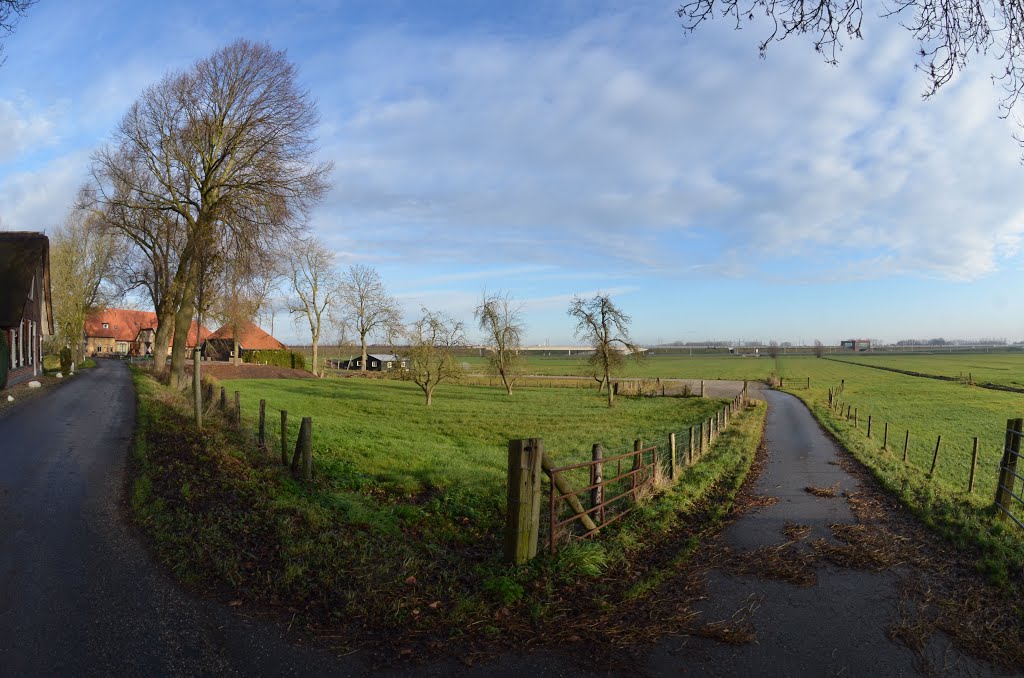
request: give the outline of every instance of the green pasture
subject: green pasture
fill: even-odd
[[[980,353],[976,354],[901,354],[897,355],[867,354],[844,356],[837,358],[873,365],[965,380],[971,378],[976,383],[990,383],[1016,387],[1024,387],[1024,353]]]
[[[345,483],[357,479],[369,480],[392,492],[414,495],[431,488],[445,489],[457,486],[500,499],[506,482],[508,440],[540,437],[550,457],[568,463],[589,458],[593,443],[603,443],[607,455],[632,449],[634,438],[666,444],[669,432],[683,432],[722,407],[723,401],[694,398],[618,398],[613,409],[595,389],[520,388],[510,398],[499,388],[442,384],[437,390],[432,407],[425,407],[422,392],[412,383],[390,380],[326,379],[322,380],[236,380],[223,382],[229,393],[240,391],[244,418],[252,425],[258,416],[259,399],[266,399],[271,441],[279,441],[280,409],[288,410],[290,438],[294,442],[302,416],[313,417],[315,465],[318,471]]]
[[[744,380],[763,380],[777,370],[777,360],[766,356],[758,358],[735,355],[654,355],[638,361],[631,359],[627,360],[625,368],[615,376],[630,378],[674,378]],[[531,375],[560,376],[590,376],[593,370],[588,364],[586,356],[577,357],[528,355],[526,359],[525,373]],[[471,371],[481,373],[487,369],[486,357],[470,356],[457,359]],[[801,357],[779,357],[778,362],[805,360]]]

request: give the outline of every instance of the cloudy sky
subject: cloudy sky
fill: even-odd
[[[565,311],[572,296],[608,292],[633,319],[634,338],[647,343],[719,338],[839,342],[854,335],[888,339],[935,336],[1024,338],[1024,255],[1024,174],[1013,122],[998,118],[999,89],[990,82],[992,64],[980,59],[930,101],[920,99],[926,82],[914,68],[914,41],[892,21],[867,17],[864,41],[847,46],[838,68],[829,66],[800,38],[772,46],[765,61],[756,52],[763,25],[737,30],[719,20],[686,37],[670,2],[485,2],[309,1],[236,3],[216,0],[162,3],[40,1],[6,42],[7,61],[0,69],[0,229],[46,230],[63,218],[87,172],[90,157],[146,86],[241,36],[286,50],[320,107],[320,157],[334,161],[333,189],[315,215],[313,227],[337,253],[341,265],[358,262],[375,266],[412,317],[422,304],[467,319],[482,290],[505,291],[524,303],[530,344],[571,342],[573,327]],[[276,332],[288,341],[301,338],[299,329],[280,331]]]

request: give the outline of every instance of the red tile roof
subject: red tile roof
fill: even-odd
[[[239,326],[238,333],[238,343],[243,350],[286,350],[287,346],[258,327],[255,323],[248,322]],[[235,339],[232,327],[229,323],[205,338],[212,340],[219,339],[226,340]]]
[[[155,312],[124,309],[107,309],[103,311],[95,311],[87,317],[85,325],[85,333],[86,337],[112,338],[117,341],[134,342],[142,330],[151,329],[156,330],[157,320]],[[210,335],[210,331],[204,327],[200,331],[197,323],[193,321],[189,332],[187,346],[195,346],[197,334],[204,340]],[[109,327],[103,328],[105,322]],[[172,344],[170,338],[168,344]]]

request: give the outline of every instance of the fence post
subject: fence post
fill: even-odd
[[[859,424],[859,417],[858,408],[854,408],[854,422],[855,428],[858,428]]]
[[[303,417],[301,424],[301,436],[303,441],[302,450],[302,480],[309,483],[312,479],[312,421],[311,417]]]
[[[807,380],[807,384],[806,388],[809,390],[810,389],[811,379],[808,375]]]
[[[940,447],[941,443],[941,435],[942,434],[938,435],[935,450],[933,455],[933,459],[929,473],[929,478],[933,477],[935,470]]]
[[[887,449],[888,426],[887,420],[884,425],[883,441],[882,450]]]
[[[700,396],[702,399],[705,395],[705,384],[704,380],[701,380],[700,391]]]
[[[543,454],[543,439],[509,440],[508,456],[507,515],[505,537],[505,560],[515,564],[522,564],[534,557],[537,552],[540,518],[541,490],[541,462]]]
[[[281,457],[282,465],[287,466],[289,462],[288,456],[287,433],[287,410],[281,410]]]
[[[867,434],[867,438],[871,439],[872,419],[872,415],[868,415]]]
[[[594,485],[591,491],[591,508],[595,507],[603,503],[603,488],[601,484],[603,481],[603,446],[599,443],[595,443],[592,448],[592,460],[595,462],[591,468],[591,485]],[[594,512],[593,518],[596,523],[603,524],[605,511],[603,505],[599,510]]]
[[[220,409],[222,412],[226,411],[226,388],[223,386],[221,386],[220,397]]]
[[[974,489],[975,477],[979,445],[979,437],[973,437],[973,445],[972,458],[970,470],[968,493],[972,494]]]
[[[635,490],[637,486],[638,472],[642,464],[641,456],[642,458],[642,440],[636,439],[634,442],[634,451],[632,469],[633,472],[630,476],[630,486],[632,490]]]
[[[709,417],[707,424],[707,447],[705,450],[706,452],[710,450],[710,447],[712,443],[712,421]]]
[[[236,428],[240,428],[241,424],[240,403],[240,392],[235,390],[234,395],[234,423]]]
[[[694,445],[695,441],[694,432],[694,427],[690,425],[689,430],[689,439],[687,453],[687,466],[694,464]]]
[[[847,405],[846,417],[847,421],[849,421],[851,417],[851,413],[852,407],[851,405]]]
[[[261,398],[260,402],[259,417],[258,440],[261,448],[266,448],[265,429],[265,418],[266,400]]]
[[[747,400],[748,394],[748,381],[744,380],[743,384],[742,397],[743,395],[742,401],[745,406]]]
[[[673,431],[669,436],[670,461],[669,474],[670,479],[674,481],[677,476],[677,454],[676,435]]]
[[[1017,472],[1017,462],[1020,452],[1022,432],[1024,428],[1024,419],[1008,419],[1005,442],[995,503],[1004,510],[997,511],[997,515],[1004,520],[1009,516],[1008,506],[1012,498]]]

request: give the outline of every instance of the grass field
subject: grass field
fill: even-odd
[[[412,495],[430,488],[448,488],[456,484],[477,489],[479,493],[501,499],[506,476],[507,446],[509,439],[543,437],[547,453],[554,459],[588,459],[592,444],[601,442],[608,451],[632,449],[633,439],[665,443],[669,431],[682,432],[721,407],[721,401],[671,398],[620,398],[612,409],[594,389],[522,388],[509,399],[500,388],[448,385],[438,387],[432,407],[424,406],[423,395],[414,384],[399,381],[358,379],[328,380],[239,380],[223,382],[229,392],[240,391],[244,414],[251,422],[257,416],[259,399],[266,399],[272,430],[279,430],[279,409],[288,410],[292,441],[302,416],[313,417],[315,462],[325,475],[346,478],[355,472],[392,491]]]
[[[1020,388],[1024,386],[1024,353],[997,353],[993,354],[904,354],[896,355],[866,354],[854,356],[843,356],[837,359],[855,361],[865,364],[911,371],[927,374],[966,380],[970,377],[976,383],[990,383]]]
[[[181,578],[241,601],[287,610],[289,626],[316,628],[347,648],[373,644],[389,648],[468,638],[471,645],[494,638],[529,640],[543,621],[564,635],[591,632],[596,624],[615,626],[616,637],[631,630],[635,615],[650,616],[644,598],[657,597],[662,587],[679,587],[677,565],[688,560],[704,530],[713,530],[728,513],[753,460],[763,427],[765,407],[759,403],[739,413],[704,459],[681,470],[679,481],[608,529],[600,539],[572,543],[553,557],[545,554],[519,568],[501,562],[508,438],[542,436],[548,450],[561,460],[588,458],[592,442],[603,442],[610,451],[628,447],[635,436],[655,443],[718,410],[723,401],[674,398],[620,398],[612,410],[594,389],[520,389],[511,400],[497,387],[441,386],[430,409],[411,384],[382,380],[242,380],[224,385],[241,393],[246,425],[243,433],[232,432],[218,413],[210,413],[203,433],[194,430],[184,394],[160,386],[142,370],[135,370],[140,412],[133,466],[132,509],[161,562]],[[295,482],[279,462],[277,407],[287,407],[293,444],[300,416],[313,417],[315,473],[312,485]],[[268,401],[270,453],[258,451],[251,436],[260,397]]]
[[[776,361],[770,357],[714,356],[656,355],[637,362],[630,359],[618,376],[630,378],[693,378],[739,380],[763,380],[776,370]],[[582,376],[592,374],[586,357],[544,356],[530,355],[526,361],[526,373],[536,375],[565,376]],[[486,358],[476,357],[460,357],[459,361],[465,364],[471,372],[484,372],[487,364]],[[785,358],[780,357],[780,361],[802,359],[793,357]]]

